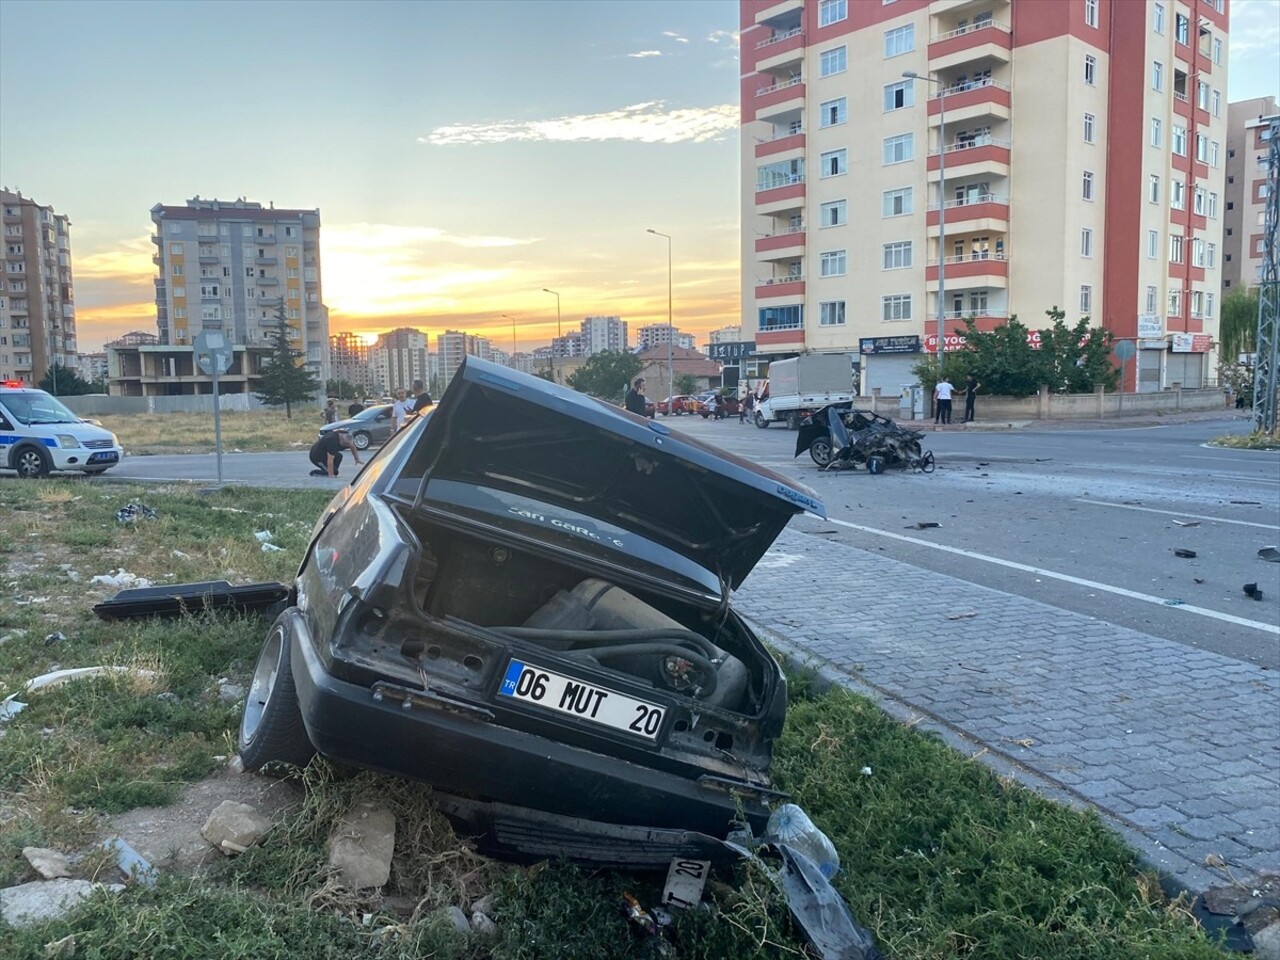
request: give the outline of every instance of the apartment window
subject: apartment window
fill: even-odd
[[[1082,177],[1082,200],[1091,201],[1094,199],[1094,174],[1090,171],[1084,171]]]
[[[254,235],[254,230],[252,224],[245,223],[247,224],[242,224],[242,237],[249,238]]]
[[[841,149],[822,153],[820,159],[821,177],[828,177],[842,175],[847,172],[847,149]]]
[[[1218,215],[1218,194],[1210,192],[1208,196],[1207,217],[1211,219],[1217,219]]]
[[[1153,174],[1149,176],[1148,193],[1148,200],[1152,203],[1160,203],[1160,177]]]
[[[1088,85],[1096,85],[1097,58],[1092,55],[1086,55],[1084,59],[1084,82]]]
[[[180,242],[169,244],[169,252],[171,256],[182,256],[184,253],[184,245]]]
[[[1153,314],[1157,311],[1158,293],[1157,286],[1146,286],[1146,307],[1145,312],[1148,314]]]
[[[1186,46],[1189,42],[1189,18],[1181,13],[1175,13],[1175,41]]]
[[[1181,264],[1184,260],[1184,238],[1180,235],[1170,235],[1170,248],[1169,263]]]
[[[886,165],[909,161],[913,159],[913,134],[909,133],[888,138],[883,141],[883,154],[882,163]]]
[[[847,223],[846,203],[844,199],[822,204],[820,209],[821,227],[839,226]]]
[[[1091,311],[1092,297],[1092,285],[1081,285],[1080,290],[1079,309],[1082,314],[1089,314]]]
[[[1206,246],[1205,266],[1208,268],[1216,268],[1217,264],[1217,251],[1215,243],[1209,242]]]
[[[1147,258],[1154,259],[1158,258],[1159,244],[1159,235],[1157,230],[1149,230],[1147,236]]]
[[[1092,143],[1095,141],[1095,116],[1090,113],[1085,113],[1083,119],[1083,137],[1085,142]]]
[[[1165,9],[1164,5],[1160,3],[1155,3],[1153,13],[1153,28],[1156,33],[1163,34],[1165,29]]]
[[[899,109],[912,106],[914,102],[914,84],[910,79],[884,86],[884,111],[888,112]]]
[[[285,257],[298,257],[298,248],[295,246],[285,246]]]
[[[1194,238],[1191,245],[1192,265],[1203,268],[1205,265],[1205,248],[1203,239],[1199,238]]]
[[[1163,91],[1163,64],[1158,61],[1153,61],[1151,76],[1152,89],[1156,91]]]
[[[846,250],[823,252],[820,257],[820,276],[825,277],[843,276],[846,272]]]
[[[1181,289],[1170,289],[1168,296],[1168,315],[1174,317],[1181,317],[1182,313],[1182,306]]]
[[[1093,28],[1097,28],[1099,16],[1098,7],[1098,0],[1085,0],[1084,17],[1086,25]]]
[[[175,298],[186,298],[185,286],[174,286],[172,289],[172,296]]]
[[[202,284],[200,288],[201,297],[216,298],[220,296],[219,286],[216,284]]]
[[[913,188],[909,187],[887,191],[882,194],[882,216],[887,218],[911,214],[913,210]]]
[[[1170,187],[1170,205],[1172,209],[1181,210],[1185,209],[1185,205],[1186,185],[1184,181],[1177,179],[1172,179]]]
[[[846,313],[845,308],[845,301],[829,301],[820,303],[820,326],[829,326],[844,325]]]
[[[913,253],[911,241],[887,243],[883,245],[883,270],[912,268],[913,264]]]
[[[1204,296],[1204,316],[1211,319],[1214,315],[1215,303],[1215,294],[1211,292],[1206,292]]]
[[[1150,138],[1151,146],[1159,148],[1162,144],[1162,121],[1158,118],[1153,117],[1151,120],[1151,127]]]
[[[1082,228],[1080,240],[1080,253],[1082,257],[1091,258],[1093,254],[1093,232],[1091,228]]]
[[[182,233],[182,227],[180,222],[170,222],[168,225],[168,233],[171,235],[178,235]]]
[[[1220,144],[1216,141],[1211,141],[1209,145],[1208,158],[1208,162],[1211,167],[1215,167],[1219,166],[1220,156]]]
[[[1214,89],[1211,96],[1212,110],[1213,117],[1221,117],[1221,91]]]
[[[1195,188],[1193,202],[1193,210],[1197,215],[1204,216],[1207,202],[1207,193],[1200,187]]]
[[[820,126],[824,128],[846,123],[846,98],[839,98],[820,104]]]
[[[844,72],[847,68],[847,49],[844,45],[822,52],[820,56],[820,76],[825,77]]]
[[[185,307],[175,307],[173,310],[173,319],[187,319],[187,312]]]
[[[908,24],[902,27],[887,31],[884,36],[884,57],[889,58],[910,52],[914,49],[914,24]]]
[[[826,26],[847,19],[847,0],[819,0],[819,26]]]
[[[1212,53],[1214,64],[1222,65],[1223,49],[1223,42],[1221,38],[1215,37],[1212,44]]]
[[[171,276],[183,276],[184,265],[180,263],[171,265]]]
[[[219,306],[206,306],[202,308],[202,320],[221,320],[221,310]]]
[[[891,295],[882,297],[882,320],[886,322],[911,320],[912,297],[909,293],[904,295]]]
[[[1172,152],[1180,156],[1186,156],[1187,152],[1187,132],[1186,128],[1175,124],[1172,128],[1171,143]]]

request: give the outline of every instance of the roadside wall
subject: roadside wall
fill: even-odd
[[[145,413],[213,413],[213,395],[159,396],[134,397],[98,395],[60,397],[63,403],[80,416],[140,414]],[[224,394],[219,397],[221,410],[225,412],[244,412],[284,408],[268,408],[252,394]],[[305,403],[293,405],[295,409],[303,409],[309,406]]]
[[[1035,396],[1021,398],[979,395],[976,406],[978,420],[1105,419],[1143,414],[1209,411],[1226,408],[1226,396],[1220,388],[1212,387],[1193,389],[1172,388],[1157,392],[1137,393],[1108,393],[1101,388],[1090,394],[1052,394],[1045,387]],[[896,419],[906,419],[897,394],[884,395],[874,390],[871,402],[873,411]],[[962,416],[964,400],[961,393],[953,401],[956,419]],[[932,419],[930,398],[925,398],[924,419]]]

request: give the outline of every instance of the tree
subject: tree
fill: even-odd
[[[271,342],[271,353],[261,369],[261,375],[255,395],[265,404],[272,406],[285,405],[287,419],[291,419],[291,405],[297,402],[314,399],[320,388],[319,380],[303,362],[302,353],[291,346],[289,340],[290,329],[286,321],[284,307],[282,303],[277,309],[275,327],[269,335]]]
[[[98,392],[96,385],[83,379],[75,370],[55,361],[48,369],[37,385],[41,389],[56,396],[75,396]]]
[[[616,398],[624,395],[631,380],[639,374],[645,364],[637,357],[628,352],[606,350],[589,357],[578,370],[566,378],[566,384],[576,390],[594,396],[605,398]]]
[[[1219,359],[1225,365],[1236,365],[1240,354],[1254,354],[1259,312],[1259,299],[1257,287],[1249,290],[1236,290],[1222,300],[1219,333]]]
[[[675,377],[675,395],[691,395],[697,392],[698,388],[698,378],[692,374],[680,374]]]
[[[344,379],[328,379],[325,384],[326,395],[344,399],[349,397],[354,398],[364,398],[367,394],[365,388],[360,385],[355,385]]]
[[[1065,313],[1056,306],[1045,312],[1051,321],[1051,327],[1041,330],[1039,355],[1042,367],[1043,382],[1055,393],[1089,393],[1100,384],[1114,390],[1119,374],[1111,355],[1113,339],[1109,330],[1091,327],[1089,318],[1083,317],[1071,328],[1064,323]]]

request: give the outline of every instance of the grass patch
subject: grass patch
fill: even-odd
[[[1248,434],[1230,434],[1217,437],[1210,441],[1210,445],[1235,449],[1258,450],[1280,450],[1280,436],[1260,431],[1255,431]]]
[[[216,450],[214,418],[211,413],[136,414],[104,415],[96,417],[104,427],[115,434],[126,451],[131,455],[152,454],[208,453]],[[220,419],[224,451],[237,450],[243,452],[284,451],[312,445],[323,422],[322,410],[303,405],[294,407],[291,419],[286,419],[284,411],[222,412]]]
[[[58,480],[0,486],[0,697],[56,666],[119,665],[130,670],[22,696],[30,706],[0,728],[0,886],[34,878],[19,851],[30,844],[84,852],[99,837],[106,813],[171,802],[184,784],[208,775],[231,750],[240,708],[218,697],[220,680],[246,684],[266,626],[261,619],[198,615],[178,621],[103,623],[91,616],[90,605],[115,590],[90,585],[91,576],[121,568],[158,582],[224,578],[240,582],[290,578],[328,494],[236,488],[203,494],[188,487],[103,486]],[[1040,957],[1058,960],[1197,960],[1221,956],[1179,903],[1168,903],[1128,850],[1096,818],[1050,803],[889,718],[870,701],[824,685],[815,673],[796,671],[786,730],[775,751],[775,777],[834,839],[844,867],[835,881],[891,960]],[[83,957],[284,958],[372,957],[509,958],[652,957],[653,944],[637,936],[619,908],[624,891],[650,906],[659,899],[662,877],[589,870],[554,862],[525,867],[487,862],[455,835],[422,786],[371,774],[337,779],[322,760],[304,771],[304,804],[250,851],[195,880],[166,875],[159,886],[95,899],[73,917],[20,932],[0,927],[4,956],[42,957],[44,944],[74,932]],[[711,908],[676,915],[675,934],[680,958],[770,958],[806,956],[778,894],[757,867],[743,866],[718,874],[707,887]],[[397,850],[385,899],[345,891],[328,872],[325,844],[331,826],[353,804],[367,798],[388,805],[397,817]],[[459,937],[440,911],[493,894],[495,937]],[[137,499],[159,512],[155,519],[120,525],[114,511]],[[284,552],[263,553],[253,533],[268,528]]]

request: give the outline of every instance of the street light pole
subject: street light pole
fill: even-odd
[[[666,239],[668,248],[668,340],[667,344],[668,362],[668,380],[669,384],[668,397],[668,405],[669,409],[674,397],[673,354],[674,329],[673,323],[672,278],[672,239],[670,235],[648,228],[646,232]]]
[[[561,326],[561,298],[558,292],[543,287],[543,292],[551,294],[555,296],[557,301],[557,340],[562,339]],[[555,372],[554,355],[555,346],[553,343],[551,353],[551,366],[552,382],[556,382]]]
[[[513,361],[516,351],[516,318],[511,315],[504,314],[500,317],[511,320],[512,326],[513,346],[512,355]]]
[[[902,77],[914,80],[918,79],[930,83],[938,84],[940,105],[939,148],[939,257],[937,319],[937,359],[939,372],[942,367],[945,344],[945,207],[946,203],[945,184],[945,102],[946,86],[939,80],[921,76],[913,71],[904,71]]]

